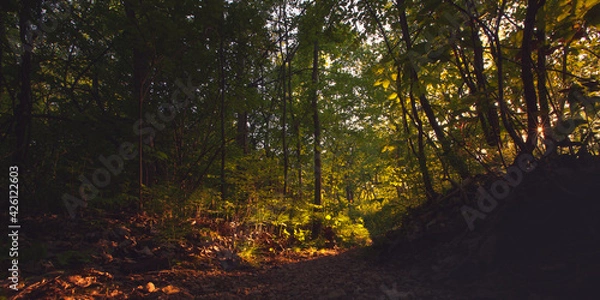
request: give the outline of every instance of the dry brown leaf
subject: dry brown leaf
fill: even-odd
[[[91,274],[101,276],[107,277],[109,279],[113,279],[113,275],[107,272],[97,270],[93,269],[90,269],[89,272]]]
[[[162,288],[162,292],[168,295],[175,294],[180,292],[180,289],[171,285],[169,285],[167,286]]]
[[[155,292],[157,290],[155,286],[152,282],[148,282],[146,285],[146,291],[150,293]]]
[[[79,275],[75,275],[71,276],[68,276],[68,280],[69,282],[74,284],[79,287],[84,288],[88,287],[93,283],[95,282],[96,278],[94,277],[83,277]]]

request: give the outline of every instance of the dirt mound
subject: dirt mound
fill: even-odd
[[[581,158],[570,156],[557,156],[541,161],[529,161],[518,175],[518,163],[509,169],[509,175],[497,176],[486,176],[475,178],[452,191],[438,203],[431,203],[415,211],[403,229],[392,234],[384,245],[379,245],[379,249],[384,249],[379,261],[403,266],[411,265],[413,269],[421,271],[418,279],[438,283],[464,293],[466,298],[494,299],[504,298],[519,299],[588,299],[595,294],[595,285],[600,278],[600,186],[600,158],[591,156]]]

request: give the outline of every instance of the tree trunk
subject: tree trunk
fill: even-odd
[[[427,167],[427,160],[425,152],[424,143],[424,135],[425,135],[422,122],[419,117],[415,99],[411,92],[410,96],[412,109],[413,113],[413,117],[417,125],[418,134],[417,141],[417,157],[419,165],[420,170],[423,178],[423,183],[426,194],[428,200],[433,200],[437,194],[433,187],[433,182]]]
[[[283,159],[283,194],[284,198],[287,195],[288,185],[289,154],[288,148],[287,133],[287,97],[288,99],[287,90],[287,82],[286,78],[287,72],[286,63],[286,59],[283,59],[281,68],[282,90],[282,95],[281,93],[282,101],[282,137]],[[283,56],[283,48],[281,52]]]
[[[450,144],[437,120],[434,112],[424,92],[420,92],[418,96],[422,108],[434,132],[442,147],[444,156],[448,157],[450,163],[462,178],[466,178],[469,177],[468,169],[464,161],[455,154]],[[407,52],[410,52],[412,48],[412,42],[409,29],[403,0],[398,0],[397,4],[400,10],[400,22],[402,34],[402,38],[405,43],[407,48]],[[411,84],[419,84],[419,78],[416,71],[413,67],[409,67],[409,71],[411,76]]]
[[[19,103],[15,109],[15,118],[16,150],[14,154],[14,162],[24,169],[28,155],[31,126],[32,111],[33,103],[31,86],[32,56],[33,38],[29,31],[30,22],[34,9],[32,0],[23,0],[19,14],[19,25],[20,29],[19,33],[22,46],[21,61],[19,72],[20,90],[18,94]]]
[[[525,149],[525,143],[515,129],[512,122],[509,118],[509,109],[504,97],[504,58],[502,52],[502,47],[499,34],[501,21],[501,16],[496,21],[496,25],[493,34],[486,32],[489,40],[493,41],[491,49],[497,69],[497,89],[498,95],[497,102],[499,106],[501,119],[503,125],[507,132],[518,149],[521,150]],[[499,11],[499,15],[502,16],[507,2],[503,1]],[[502,146],[501,142],[499,146]]]
[[[546,86],[546,52],[548,48],[546,41],[546,35],[545,28],[546,24],[545,19],[545,10],[542,3],[539,9],[540,10],[539,14],[538,27],[536,33],[536,37],[539,44],[537,51],[537,84],[540,108],[540,116],[544,135],[547,136],[546,130],[548,130],[550,126],[549,113],[550,109],[549,108],[548,92]]]
[[[129,34],[132,45],[133,73],[133,94],[134,98],[138,103],[138,116],[139,120],[144,120],[143,109],[144,102],[147,100],[150,83],[149,82],[149,52],[142,34],[139,30],[133,30]],[[149,172],[144,176],[145,165],[143,152],[144,136],[140,134],[138,140],[139,189],[138,193],[140,209],[143,204],[143,185],[149,183]],[[135,9],[139,6],[131,4],[134,1],[125,1],[125,12],[132,28],[140,28],[139,21],[137,18]]]
[[[237,114],[237,130],[236,141],[240,149],[242,149],[243,154],[249,154],[248,143],[248,124],[247,126],[248,118],[248,113],[245,109],[244,111]]]
[[[249,153],[248,142],[248,135],[249,131],[248,126],[248,101],[244,92],[240,94],[238,93],[237,97],[242,102],[241,109],[237,113],[237,123],[236,142],[238,146],[242,151],[245,156]],[[237,55],[237,77],[240,81],[244,76],[246,63],[246,55],[247,51],[245,46],[245,42],[242,41],[239,46],[240,48]],[[247,89],[248,87],[244,84],[241,89]]]
[[[487,144],[490,146],[497,146],[500,139],[499,122],[497,110],[492,101],[487,97],[487,83],[484,72],[483,46],[479,35],[479,31],[474,19],[472,18],[469,23],[471,31],[471,39],[473,43],[474,57],[474,70],[476,81],[476,89],[474,86],[470,86],[471,91],[477,98],[476,104],[479,117],[486,140]],[[480,16],[476,11],[476,7],[472,1],[468,1],[469,10],[476,17]]]
[[[313,45],[313,52],[312,85],[312,93],[311,97],[312,103],[314,131],[314,190],[314,196],[313,203],[316,207],[321,205],[321,185],[322,181],[321,164],[320,141],[321,130],[320,125],[318,104],[319,90],[318,86],[319,82],[319,44],[316,36]],[[314,216],[312,230],[312,238],[316,239],[320,234],[322,223],[318,215],[319,209],[315,207],[314,212]]]
[[[436,193],[433,187],[433,183],[427,165],[427,159],[424,151],[423,130],[422,122],[417,112],[415,100],[411,90],[410,95],[411,105],[413,113],[413,122],[417,128],[418,132],[418,150],[415,151],[413,142],[411,138],[407,120],[409,117],[407,109],[403,99],[400,99],[403,117],[403,126],[408,139],[409,146],[418,159],[419,168],[423,181],[425,192],[428,199],[431,200],[435,197]],[[396,90],[401,91],[401,75],[402,70],[400,65],[397,69]]]
[[[526,14],[524,24],[523,38],[521,48],[521,78],[523,82],[524,94],[527,117],[527,137],[524,150],[528,153],[532,152],[536,144],[537,131],[540,124],[538,121],[538,111],[536,91],[534,81],[532,69],[534,66],[531,56],[532,52],[532,44],[534,32],[536,15],[539,7],[538,0],[528,0]],[[540,5],[543,5],[544,0],[541,1]]]
[[[220,128],[221,150],[220,178],[220,194],[222,200],[226,198],[226,180],[225,176],[226,152],[226,120],[225,122],[226,115],[225,108],[226,110],[225,103],[226,83],[225,70],[224,37],[221,33],[219,49],[220,83]]]

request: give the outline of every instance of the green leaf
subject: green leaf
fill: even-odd
[[[168,155],[165,153],[161,151],[155,151],[155,153],[154,153],[157,159],[158,158],[160,160],[168,160]]]

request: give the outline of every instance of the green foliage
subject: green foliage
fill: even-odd
[[[341,243],[342,246],[359,245],[364,246],[370,244],[371,241],[370,236],[370,231],[365,228],[362,218],[353,219],[343,213],[336,216],[328,218],[326,217],[325,225],[330,225],[333,229]]]
[[[523,97],[522,62],[523,21],[528,4],[517,1],[484,1],[473,8],[463,1],[408,1],[400,6],[388,1],[210,1],[206,2],[150,0],[141,5],[134,1],[69,1],[71,15],[56,22],[57,28],[36,33],[30,71],[26,69],[18,25],[21,6],[15,5],[0,13],[0,76],[0,160],[8,166],[19,153],[14,147],[21,138],[27,141],[28,148],[20,179],[23,203],[30,210],[65,212],[62,196],[66,193],[79,197],[83,177],[93,181],[94,172],[105,167],[99,158],[117,154],[125,142],[138,147],[141,134],[143,155],[124,160],[121,168],[87,205],[90,210],[103,212],[141,208],[162,218],[166,238],[186,236],[188,229],[177,225],[190,218],[206,217],[242,223],[309,245],[309,230],[314,219],[334,228],[342,244],[367,244],[369,239],[401,225],[406,209],[423,203],[426,182],[441,193],[463,178],[453,165],[465,164],[469,175],[503,168],[517,154],[517,137],[526,136],[527,111]],[[534,32],[546,34],[543,39],[536,36],[531,54],[536,84],[546,78],[549,126],[554,127],[568,117],[578,117],[569,139],[586,143],[590,153],[599,154],[599,66],[598,0],[578,1],[552,0],[539,9]],[[311,97],[316,87],[321,129],[322,205],[314,207],[314,123]],[[490,108],[499,118],[497,147],[485,140],[491,117],[483,108]],[[314,42],[318,42],[319,87],[313,85],[312,69]],[[34,9],[25,15],[40,16],[42,21],[58,17],[57,10]],[[31,109],[25,107],[22,89],[31,83]],[[136,98],[136,84],[147,85],[142,100]],[[133,127],[141,116],[146,133],[137,132]],[[245,244],[242,250],[251,260],[256,250]],[[538,85],[536,106],[542,107],[542,90]],[[542,111],[530,116],[542,123]],[[426,114],[424,104],[430,104],[433,116]],[[407,25],[409,38],[400,34]],[[536,65],[543,54],[544,67]],[[474,54],[480,45],[482,58]],[[407,16],[403,25],[398,16]]]
[[[164,220],[158,224],[158,229],[159,233],[156,238],[158,242],[172,243],[177,242],[183,240],[193,232],[193,230],[190,224],[182,221],[183,220],[173,218],[171,219]]]
[[[402,223],[402,218],[407,212],[407,207],[400,204],[398,200],[385,204],[378,209],[371,212],[365,216],[365,226],[369,231],[373,237],[381,235],[390,230],[399,227]]]
[[[238,245],[238,250],[237,254],[244,262],[253,267],[257,267],[259,264],[260,251],[258,246],[254,245],[254,243],[246,242],[239,246]]]

